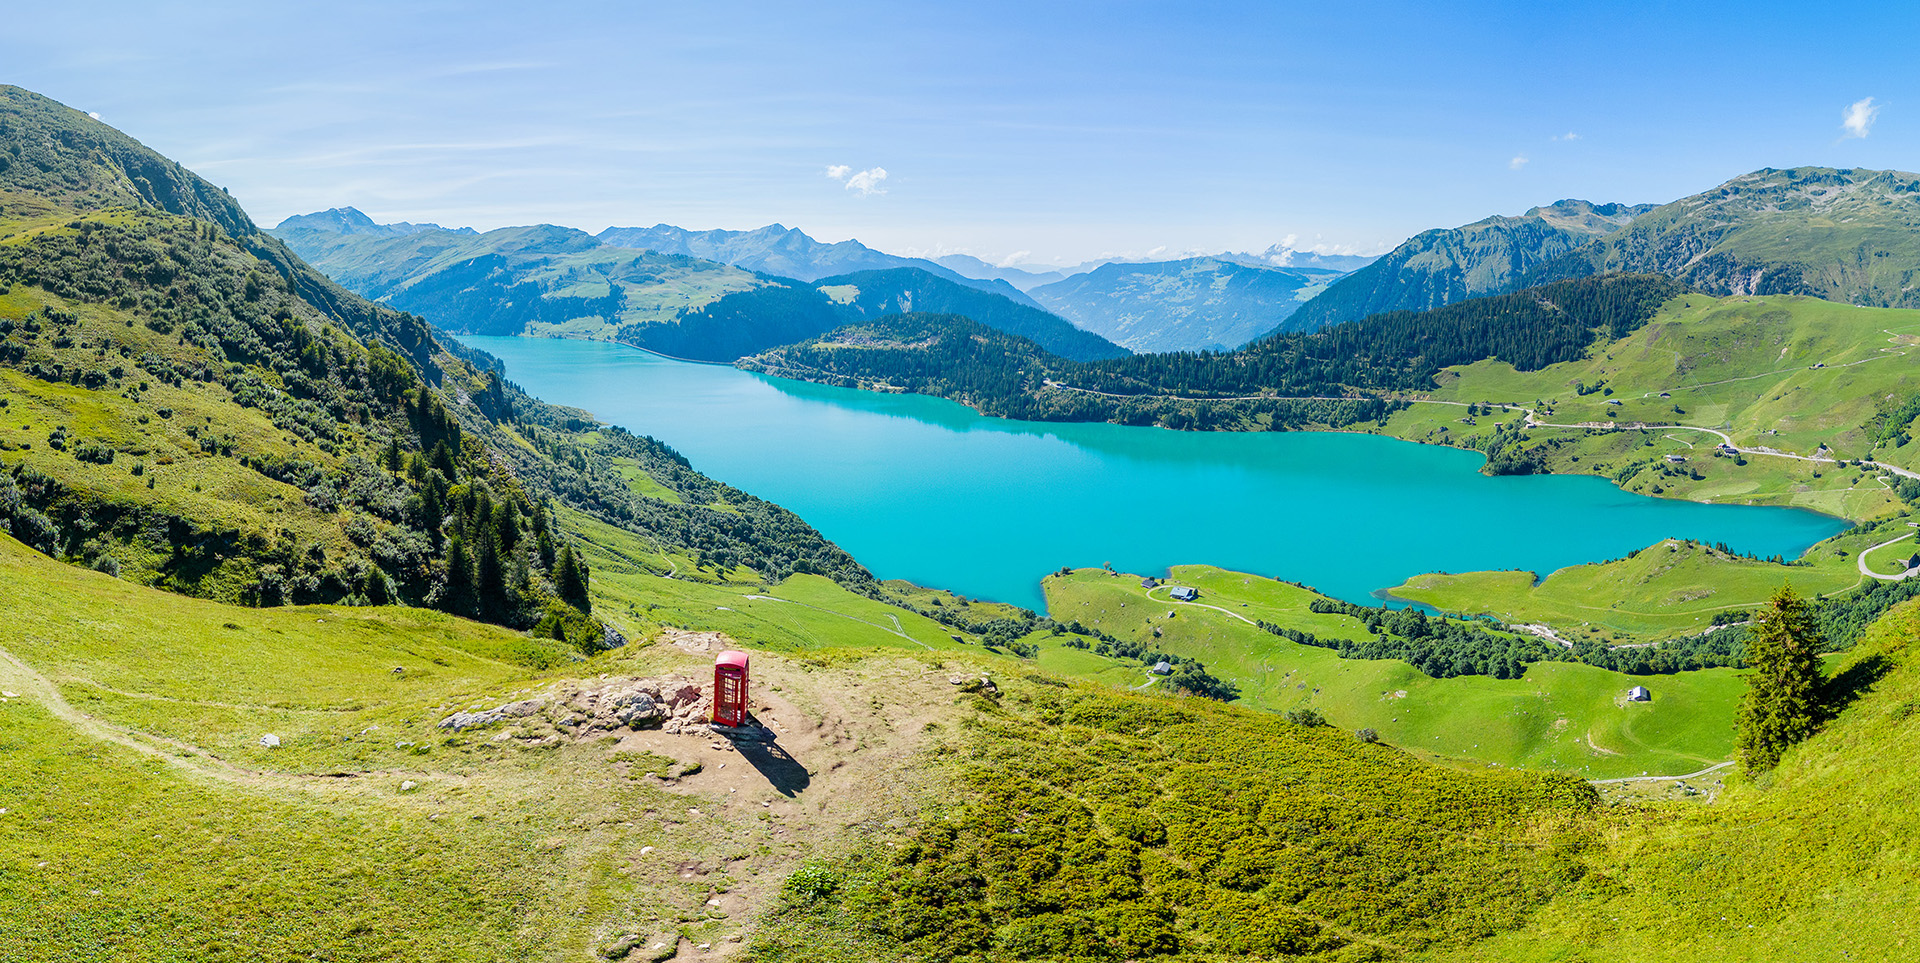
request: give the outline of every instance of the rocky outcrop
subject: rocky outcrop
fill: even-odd
[[[491,708],[455,712],[441,720],[438,727],[456,732],[511,721],[537,719],[562,731],[584,736],[621,730],[658,729],[671,733],[699,730],[705,733],[710,716],[710,704],[704,687],[688,679],[617,677],[594,680],[573,680],[557,683],[543,694]]]

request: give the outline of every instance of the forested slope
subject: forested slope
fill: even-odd
[[[442,346],[425,321],[349,294],[258,230],[221,193],[89,117],[17,88],[6,88],[0,116],[8,157],[28,157],[36,173],[0,195],[0,520],[20,539],[48,554],[178,592],[253,605],[323,602],[420,605],[565,638],[587,649],[618,638],[590,617],[589,573],[555,519],[562,504],[645,535],[664,548],[706,552],[778,579],[797,565],[860,584],[866,571],[788,512],[705,479],[658,442],[599,427],[582,413],[540,404],[504,382],[487,357]],[[615,468],[616,459],[649,475],[677,500],[643,497]]]
[[[1433,390],[1435,374],[1445,367],[1493,358],[1528,371],[1581,356],[1597,339],[1619,337],[1638,328],[1683,287],[1663,277],[1624,275],[1568,281],[1423,312],[1391,312],[1317,332],[1278,334],[1237,351],[1140,355],[1081,363],[1061,358],[1022,338],[987,337],[946,315],[882,318],[741,361],[741,367],[848,386],[888,386],[962,401],[990,414],[1023,419],[1165,424],[1172,427],[1290,427],[1319,424],[1337,427],[1382,416],[1392,395]],[[1219,404],[1188,405],[1194,399],[1223,399]]]

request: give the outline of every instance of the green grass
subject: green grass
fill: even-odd
[[[1150,601],[1136,578],[1087,569],[1044,582],[1052,616],[1095,625],[1123,639],[1148,640],[1165,651],[1202,660],[1215,675],[1241,686],[1243,704],[1272,712],[1311,706],[1341,728],[1374,728],[1385,741],[1430,758],[1566,771],[1593,778],[1692,771],[1728,758],[1732,745],[1731,718],[1742,685],[1729,669],[1643,678],[1571,663],[1539,663],[1513,681],[1473,675],[1437,680],[1402,662],[1343,659],[1333,650],[1296,644],[1236,619],[1234,615],[1310,632],[1322,638],[1366,638],[1358,620],[1308,610],[1315,593],[1290,584],[1204,566],[1174,568],[1171,580],[1201,588],[1200,605],[1168,602],[1163,591]],[[1644,682],[1656,695],[1651,703],[1621,705],[1626,689]]]
[[[1902,400],[1920,388],[1920,378],[1905,361],[1920,343],[1920,316],[1909,310],[1858,307],[1793,296],[1714,298],[1693,293],[1673,299],[1644,328],[1626,338],[1594,347],[1584,359],[1523,373],[1502,362],[1488,360],[1446,371],[1434,400],[1546,404],[1541,420],[1569,424],[1592,422],[1673,424],[1721,428],[1741,446],[1762,446],[1809,455],[1824,443],[1843,458],[1869,457],[1907,468],[1920,463],[1920,446],[1876,447],[1867,427],[1888,395]],[[1702,454],[1718,440],[1699,432],[1651,431],[1652,446],[1638,432],[1588,434],[1544,427],[1531,432],[1534,438],[1568,437],[1574,443],[1553,458],[1554,470],[1612,475],[1631,465],[1658,467],[1668,453],[1687,457],[1708,479],[1648,475],[1626,485],[1634,491],[1660,486],[1673,497],[1803,506],[1858,520],[1884,514],[1896,501],[1868,475],[1751,454],[1743,467]],[[1454,408],[1435,414],[1431,405],[1417,405],[1389,422],[1388,433],[1420,440],[1461,416]],[[1513,421],[1516,415],[1481,416],[1481,434],[1492,421]],[[1579,396],[1575,383],[1610,389]],[[1451,436],[1476,433],[1453,423]]]
[[[675,673],[698,679],[711,657],[641,640],[583,662],[522,634],[418,609],[313,607],[247,609],[174,595],[56,562],[0,536],[0,653],[0,731],[0,956],[10,960],[500,959],[571,960],[589,956],[626,933],[721,944],[798,861],[837,847],[877,812],[889,819],[924,774],[914,766],[921,731],[954,710],[942,663],[923,650],[841,651],[845,658],[789,662],[768,651],[756,656],[757,706],[772,706],[786,751],[813,772],[793,798],[701,737],[640,734],[637,748],[606,739],[500,740],[510,727],[451,734],[436,725],[450,711],[507,703],[559,679]]]
[[[1920,833],[1920,817],[1908,802],[1920,791],[1920,771],[1907,764],[1920,740],[1920,665],[1915,665],[1913,643],[1920,630],[1920,609],[1910,603],[1889,613],[1839,668],[1883,661],[1888,674],[1826,730],[1787,754],[1776,771],[1757,784],[1734,781],[1715,805],[1660,804],[1610,813],[1598,847],[1587,856],[1588,874],[1536,913],[1530,924],[1465,951],[1438,955],[1442,959],[1556,963],[1604,959],[1646,963],[1708,959],[1738,961],[1827,961],[1911,959],[1920,954],[1920,856],[1911,843]]]
[[[1428,604],[1445,611],[1491,615],[1506,622],[1548,623],[1570,641],[1582,638],[1608,643],[1626,643],[1698,633],[1711,627],[1714,615],[1757,608],[1783,582],[1808,595],[1838,593],[1865,581],[1856,568],[1856,552],[1905,530],[1900,522],[1876,529],[1850,533],[1822,543],[1806,555],[1807,565],[1784,565],[1727,555],[1709,546],[1678,540],[1663,540],[1627,558],[1562,568],[1535,584],[1534,572],[1506,571],[1419,575],[1390,590],[1397,597]],[[1884,553],[1890,561],[1899,552],[1890,549]]]

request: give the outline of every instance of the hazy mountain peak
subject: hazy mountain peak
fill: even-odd
[[[367,215],[354,207],[346,206],[308,214],[289,216],[272,230],[282,232],[313,230],[345,235],[363,235],[385,237],[403,236],[426,231],[447,231],[458,234],[471,235],[479,233],[472,228],[448,229],[432,223],[415,224],[404,222],[385,224],[376,223]]]

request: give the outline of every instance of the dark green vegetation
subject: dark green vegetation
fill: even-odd
[[[1041,681],[980,697],[970,726],[949,740],[964,799],[931,811],[908,839],[789,881],[786,906],[750,957],[757,960],[911,959],[932,961],[1205,959],[1398,958],[1408,951],[1467,943],[1521,924],[1532,909],[1580,872],[1581,823],[1596,802],[1592,787],[1569,777],[1507,772],[1471,773],[1426,766],[1399,750],[1363,742],[1346,732],[1193,701],[1175,702],[1058,687]]]
[[[1477,297],[1511,291],[1527,285],[1522,280],[1543,264],[1618,230],[1653,205],[1594,204],[1577,200],[1564,200],[1550,206],[1534,208],[1517,217],[1496,215],[1459,228],[1430,230],[1411,238],[1380,259],[1337,281],[1307,303],[1290,319],[1289,329],[1312,330],[1385,312],[1426,310]]]
[[[1431,311],[1387,313],[1315,333],[1278,334],[1235,352],[1142,355],[1075,364],[1018,338],[986,337],[957,318],[883,319],[745,359],[741,367],[841,385],[891,386],[961,401],[989,414],[1033,420],[1100,420],[1181,428],[1298,427],[1318,424],[1335,427],[1384,418],[1394,407],[1376,396],[1427,390],[1442,368],[1492,357],[1529,371],[1582,356],[1596,341],[1624,336],[1645,323],[1681,286],[1659,276],[1623,275],[1563,282],[1516,294],[1480,299]]]
[[[1122,357],[1129,353],[1096,334],[1079,328],[1043,310],[940,278],[918,269],[895,269],[884,271],[869,271],[821,279],[817,287],[855,317],[869,319],[896,313],[917,312],[961,315],[986,326],[1033,342],[1046,351],[1068,359],[1082,361]]]
[[[1259,266],[1216,258],[1197,258],[1165,262],[1135,263],[1117,262],[1030,290],[1033,298],[1053,312],[1132,351],[1230,350],[1283,327],[1301,305],[1342,275],[1327,269]]]
[[[1808,737],[1821,716],[1819,653],[1825,648],[1806,600],[1784,587],[1757,616],[1747,635],[1748,689],[1735,722],[1738,735],[1736,746],[1743,766],[1750,775],[1773,769],[1786,749]]]

